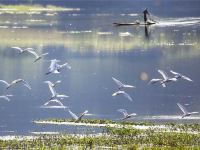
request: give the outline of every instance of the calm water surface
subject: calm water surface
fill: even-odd
[[[52,96],[47,86],[42,82],[46,80],[55,81],[59,80],[63,81],[56,88],[57,92],[61,94],[67,94],[69,98],[62,100],[63,104],[70,107],[73,112],[80,113],[87,109],[91,115],[90,118],[102,118],[116,120],[123,116],[116,110],[122,108],[131,113],[133,112],[138,114],[133,120],[142,121],[167,122],[171,121],[182,122],[200,122],[200,116],[198,115],[181,120],[180,116],[182,113],[179,109],[176,104],[178,102],[184,105],[190,111],[200,111],[200,82],[199,78],[200,74],[199,66],[200,62],[200,46],[199,42],[200,36],[200,1],[196,0],[188,1],[171,0],[149,1],[140,1],[122,0],[110,1],[98,0],[92,1],[88,0],[84,1],[79,0],[65,2],[61,0],[56,2],[48,1],[52,4],[69,8],[80,8],[79,12],[76,10],[59,13],[21,14],[0,13],[0,66],[1,70],[0,75],[0,79],[10,81],[18,78],[22,78],[29,82],[32,88],[31,91],[21,85],[5,90],[3,85],[0,85],[0,94],[13,94],[10,103],[1,99],[0,103],[0,135],[23,134],[30,134],[30,132],[48,131],[85,132],[84,128],[76,127],[36,125],[31,122],[36,119],[57,118],[71,118],[68,112],[62,109],[47,109],[40,107]],[[162,69],[168,72],[172,70],[182,73],[190,77],[195,82],[190,82],[183,80],[168,84],[166,88],[163,88],[159,85],[148,85],[149,80],[153,78],[159,78],[158,69]],[[150,27],[138,26],[116,27],[111,24],[114,22],[133,22],[136,20],[143,20],[141,11],[148,6],[153,18],[159,21],[158,24]],[[111,97],[112,93],[116,91],[117,87],[111,78],[114,77],[126,83],[136,86],[136,89],[131,89],[127,91],[133,99],[133,103],[123,97]],[[33,57],[29,54],[18,55],[16,51],[11,48],[12,46],[27,47],[32,47],[36,49],[38,53],[48,52],[50,54],[34,64]],[[64,70],[59,74],[44,75],[48,70],[50,60],[55,58],[61,60],[61,63],[67,62],[72,66],[72,70]],[[37,1],[33,1],[33,3],[47,4],[45,2]],[[8,3],[8,1],[2,1],[2,3]]]

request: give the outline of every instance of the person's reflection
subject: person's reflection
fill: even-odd
[[[150,37],[150,33],[149,26],[147,25],[145,25],[145,37],[148,41]]]

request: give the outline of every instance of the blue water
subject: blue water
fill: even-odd
[[[116,110],[121,108],[125,109],[129,112],[137,113],[137,116],[131,120],[162,122],[168,122],[172,121],[181,122],[199,122],[199,115],[181,120],[179,117],[182,113],[176,104],[178,102],[184,105],[190,111],[199,111],[200,101],[200,82],[199,78],[200,74],[199,68],[200,60],[199,42],[200,32],[200,1],[194,0],[191,1],[187,0],[182,1],[176,0],[145,1],[117,0],[108,1],[100,0],[85,1],[79,0],[64,2],[66,1],[48,1],[48,4],[73,8],[80,8],[80,11],[61,12],[49,17],[46,13],[29,15],[27,14],[6,14],[4,13],[0,15],[0,25],[7,28],[0,28],[1,35],[0,48],[0,79],[10,81],[18,78],[22,78],[29,82],[32,88],[31,92],[20,84],[8,90],[4,89],[3,85],[0,85],[1,94],[5,93],[14,95],[9,103],[1,98],[0,111],[0,135],[21,134],[28,134],[37,131],[86,132],[76,127],[37,125],[31,122],[36,119],[57,118],[71,118],[68,112],[61,109],[46,109],[41,107],[51,96],[48,87],[42,82],[47,80],[54,81],[60,80],[62,81],[56,88],[57,92],[61,94],[67,94],[69,98],[62,100],[63,104],[69,107],[75,113],[80,113],[87,109],[92,116],[87,116],[90,118],[97,118],[117,120],[123,116]],[[167,88],[163,88],[159,85],[148,85],[149,80],[153,78],[159,78],[158,69],[161,69],[169,73],[170,69],[184,74],[194,80],[194,82],[190,82],[183,80],[176,82],[167,84]],[[116,27],[111,24],[114,22],[133,22],[136,20],[143,20],[141,14],[142,10],[147,7],[154,18],[158,20],[160,24],[146,28],[143,26]],[[112,93],[118,89],[116,85],[111,78],[114,77],[125,83],[136,86],[136,89],[126,90],[134,100],[131,102],[122,96],[116,97],[112,97]],[[67,61],[73,68],[70,70],[65,69],[59,74],[44,75],[48,70],[50,60],[55,58],[61,60],[61,64]],[[49,52],[47,56],[33,64],[33,57],[28,54],[19,55],[11,46],[28,47],[36,48],[38,53],[42,53]],[[41,4],[46,5],[47,1],[32,1],[32,4]],[[20,3],[13,1],[1,1],[5,4],[15,4]],[[141,78],[143,74],[147,78]]]

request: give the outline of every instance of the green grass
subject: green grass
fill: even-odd
[[[153,149],[158,150],[173,149],[180,150],[184,149],[189,150],[200,149],[200,132],[199,134],[200,124],[181,124],[171,123],[163,124],[171,130],[166,132],[166,130],[162,130],[158,128],[151,128],[144,130],[139,129],[135,129],[130,125],[139,125],[157,127],[156,124],[145,122],[117,122],[110,120],[87,119],[83,119],[80,123],[103,124],[107,124],[103,131],[101,135],[86,135],[83,137],[77,135],[73,136],[68,134],[63,135],[47,136],[40,137],[40,140],[38,139],[35,141],[43,141],[43,143],[38,143],[37,146],[41,146],[41,144],[45,143],[43,146],[51,147],[54,146],[66,148],[66,146],[70,146],[75,145],[82,149],[89,148],[106,147],[104,146],[111,147],[114,149],[118,149],[119,147],[123,149]],[[49,118],[51,119],[39,120],[40,121],[65,122],[74,122],[70,119],[57,119]],[[122,128],[113,127],[109,126],[109,124],[115,124],[122,125]],[[50,143],[45,139],[50,139]],[[179,132],[173,132],[177,130]],[[197,133],[192,133],[196,131]]]
[[[135,149],[139,148],[146,149],[174,149],[178,150],[187,149],[200,149],[200,134],[176,133],[172,133],[154,132],[153,130],[149,130],[143,131],[135,129],[127,128],[120,128],[122,129],[107,127],[107,133],[99,136],[92,136],[86,135],[83,137],[66,134],[56,135],[47,135],[41,136],[37,139],[29,140],[21,140],[23,141],[14,140],[6,141],[0,140],[0,148],[3,149],[65,149],[71,147],[77,147],[81,149],[92,148],[94,149],[100,147],[111,147],[112,149],[116,149],[120,147],[123,149]]]

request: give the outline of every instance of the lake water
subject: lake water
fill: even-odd
[[[200,111],[200,72],[199,68],[200,60],[200,1],[196,0],[155,0],[145,1],[138,0],[134,1],[130,0],[113,0],[109,1],[103,0],[78,0],[68,1],[61,0],[57,1],[49,1],[50,4],[74,9],[71,11],[53,13],[27,14],[20,14],[0,13],[0,66],[1,70],[0,75],[0,79],[10,81],[18,78],[22,78],[29,82],[32,88],[31,91],[21,85],[17,85],[7,90],[0,84],[0,94],[12,94],[10,102],[0,99],[0,135],[23,134],[30,134],[30,132],[51,131],[80,132],[84,132],[85,128],[75,127],[40,125],[33,124],[32,121],[37,119],[58,118],[72,118],[66,110],[60,109],[40,108],[51,96],[48,86],[42,82],[49,80],[53,82],[59,80],[63,81],[56,88],[57,92],[61,94],[67,94],[69,98],[61,100],[63,104],[69,107],[73,112],[78,114],[87,109],[91,115],[86,117],[92,118],[96,118],[117,120],[123,116],[117,110],[121,108],[125,109],[130,113],[137,113],[136,117],[132,119],[138,121],[171,122],[169,121],[182,122],[200,122],[200,116],[197,115],[180,120],[181,111],[177,105],[178,102],[185,106],[190,111]],[[148,85],[148,82],[153,78],[159,78],[158,69],[164,70],[171,76],[169,71],[172,70],[179,72],[191,78],[195,82],[189,82],[185,80],[180,80],[176,82],[167,84],[167,88],[162,88],[160,84]],[[140,26],[124,26],[116,27],[111,23],[118,22],[133,22],[136,20],[144,21],[141,12],[147,7],[152,16],[160,23],[148,27]],[[136,89],[129,89],[125,91],[133,98],[132,103],[123,96],[112,97],[112,93],[118,89],[116,85],[111,78],[114,77],[125,83],[136,86]],[[55,74],[45,75],[48,69],[51,59],[58,59],[63,63],[67,61],[71,66],[71,70],[63,69],[60,74]],[[25,47],[32,47],[36,49],[37,53],[50,53],[46,56],[34,64],[32,55],[24,53],[20,55],[10,47],[14,46]],[[33,5],[38,3],[46,5],[47,1],[32,1]],[[1,1],[5,4],[16,4],[16,2],[8,1]]]

